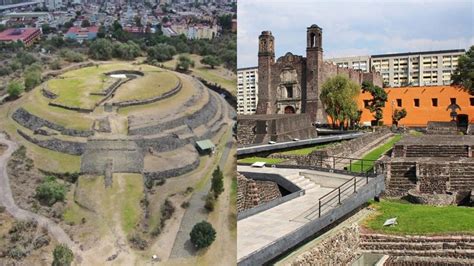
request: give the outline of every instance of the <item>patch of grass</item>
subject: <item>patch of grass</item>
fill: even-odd
[[[362,162],[361,160],[353,162],[351,165],[347,166],[347,169],[349,169],[353,172],[365,172],[373,168],[374,166],[374,161],[379,159],[382,155],[388,152],[393,147],[395,143],[399,141],[402,137],[401,135],[397,135],[393,137],[389,140],[389,141],[382,145],[374,149],[367,154],[361,159],[364,160],[374,160],[372,161],[364,161]]]
[[[427,234],[442,234],[463,233],[474,234],[474,208],[455,206],[450,206],[440,207],[408,203],[392,200],[383,200],[380,202],[371,202],[371,206],[375,207],[377,211],[375,216],[370,217],[364,221],[364,226],[375,231],[390,234],[429,235]],[[398,225],[386,227],[383,226],[384,220],[396,217]]]
[[[122,208],[121,209],[122,224],[124,232],[128,234],[134,229],[138,222],[140,218],[141,212],[140,202],[143,197],[143,184],[142,179],[140,175],[127,174],[123,176],[124,185],[124,189],[120,196],[121,202],[120,204]]]
[[[322,149],[328,146],[333,145],[335,145],[332,143],[329,143],[325,144],[319,145],[308,147],[307,147],[281,152],[278,154],[291,155],[301,155],[299,156],[309,155],[311,152]]]
[[[423,136],[424,134],[422,132],[414,130],[410,130],[409,133],[410,135],[415,136]]]
[[[122,86],[117,92],[114,97],[114,101],[137,100],[147,99],[155,97],[169,91],[174,88],[178,84],[178,80],[177,76],[170,72],[158,71],[153,72],[147,72],[144,77],[141,77],[130,81],[122,85]]]
[[[281,163],[285,161],[284,159],[276,158],[255,157],[249,157],[247,158],[239,159],[238,162],[241,163],[250,163],[252,164],[256,162],[264,162],[268,164],[277,164]]]

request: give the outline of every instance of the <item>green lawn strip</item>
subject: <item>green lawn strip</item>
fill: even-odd
[[[328,143],[326,144],[322,144],[314,146],[301,148],[297,149],[280,152],[277,154],[290,155],[308,155],[312,152],[316,150],[319,150],[331,145],[335,144],[333,143]]]
[[[256,162],[264,162],[268,164],[277,164],[281,163],[285,161],[285,159],[275,158],[256,157],[249,157],[247,158],[239,159],[238,162],[241,163],[248,163],[252,164]]]
[[[374,165],[374,161],[379,159],[380,157],[391,149],[392,149],[393,145],[400,140],[402,136],[401,135],[397,135],[392,137],[389,141],[382,145],[374,149],[367,154],[361,159],[364,160],[374,160],[372,161],[363,161],[359,160],[352,163],[351,165],[347,166],[347,169],[349,169],[353,172],[360,172],[364,171],[365,172],[371,169]]]
[[[441,207],[417,204],[413,204],[394,200],[383,200],[380,202],[371,202],[371,206],[376,208],[377,214],[364,221],[364,226],[375,231],[390,234],[425,235],[432,234],[442,234],[463,233],[474,234],[474,208],[455,206],[447,206]],[[398,225],[392,226],[382,226],[387,219],[396,217]]]
[[[143,197],[143,186],[142,177],[139,175],[128,174],[123,176],[125,183],[124,191],[121,194],[122,204],[121,212],[123,230],[128,235],[135,227],[137,225],[140,218],[141,212],[140,202]]]

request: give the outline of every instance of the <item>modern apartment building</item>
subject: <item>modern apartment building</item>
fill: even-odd
[[[458,65],[458,60],[459,56],[465,53],[465,49],[456,49],[454,50],[446,50],[417,52],[388,54],[384,54],[367,56],[336,58],[326,60],[336,64],[341,67],[345,67],[357,69],[367,72],[372,69],[381,73],[385,85],[391,87],[416,86],[451,85],[451,75]]]
[[[250,67],[248,68],[242,68],[237,70],[237,113],[242,115],[246,115],[255,114],[258,101],[258,67]]]

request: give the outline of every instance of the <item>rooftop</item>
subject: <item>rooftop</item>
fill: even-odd
[[[10,28],[12,29],[7,29],[0,33],[0,41],[12,41],[23,40],[27,38],[36,32],[40,30],[39,29],[33,28]]]
[[[78,34],[81,33],[87,33],[92,32],[97,33],[99,28],[96,26],[93,26],[89,27],[72,27],[68,30],[67,34],[74,33]]]
[[[457,53],[463,53],[466,51],[463,49],[452,49],[450,50],[441,50],[429,51],[413,52],[399,53],[385,54],[371,55],[372,58],[385,57],[397,57],[402,56],[419,55],[438,54]]]

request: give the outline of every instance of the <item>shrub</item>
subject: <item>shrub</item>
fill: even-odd
[[[194,246],[198,249],[206,248],[206,247],[210,246],[215,239],[216,235],[216,231],[214,229],[211,224],[206,221],[201,221],[203,222],[198,223],[195,225],[190,233],[190,239]]]
[[[65,60],[69,62],[83,62],[85,59],[83,54],[76,52],[72,50],[62,49],[59,54]]]
[[[49,64],[50,69],[54,70],[58,70],[61,69],[61,65],[60,60],[57,59],[53,61]]]
[[[23,86],[20,82],[16,81],[13,81],[9,83],[7,89],[7,93],[8,93],[10,97],[14,98],[18,98],[24,91],[24,87]]]
[[[16,260],[19,260],[25,257],[26,257],[27,254],[25,250],[22,248],[18,246],[13,246],[8,252],[8,257],[12,258]]]
[[[213,171],[211,183],[211,188],[216,198],[224,191],[223,182],[223,174],[219,167],[219,166]]]
[[[142,250],[146,249],[148,245],[147,241],[142,238],[139,234],[136,233],[129,237],[129,242],[133,245],[131,246],[137,249]]]
[[[190,205],[191,204],[187,201],[184,201],[181,205],[182,208],[185,209],[189,207]]]
[[[55,266],[66,266],[71,265],[72,262],[74,258],[74,254],[68,246],[64,244],[61,244],[56,246],[53,252],[53,261],[52,265]]]
[[[52,205],[58,201],[63,201],[65,197],[66,191],[66,189],[64,185],[57,182],[56,178],[53,176],[47,176],[43,181],[36,189],[36,194],[35,196],[41,201],[51,206]]]
[[[183,55],[180,55],[178,59],[178,61],[176,66],[176,70],[185,72],[189,70],[190,67],[194,67],[194,61],[187,56]]]
[[[215,196],[213,192],[211,191],[207,194],[205,203],[204,207],[209,211],[212,212],[214,209],[215,200]]]

